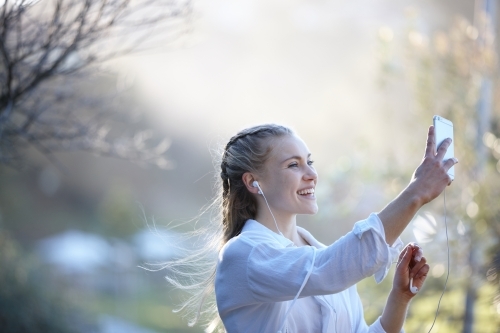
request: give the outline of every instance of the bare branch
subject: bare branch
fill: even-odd
[[[64,89],[89,79],[94,66],[117,57],[147,49],[149,41],[153,41],[156,31],[165,33],[172,38],[177,38],[186,32],[184,25],[191,13],[191,0],[60,0],[37,2],[22,0],[14,2],[6,0],[0,11],[0,164],[10,164],[11,159],[20,157],[19,150],[27,143],[48,156],[57,151],[85,150],[96,154],[151,162],[165,168],[169,164],[161,155],[169,145],[164,142],[155,146],[150,143],[144,133],[118,137],[109,133],[109,119],[119,114],[105,100],[112,97],[107,93],[83,97],[78,96],[78,90]]]

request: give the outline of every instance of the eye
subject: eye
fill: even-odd
[[[293,162],[288,165],[289,168],[294,167],[298,167],[298,163],[297,162]]]
[[[310,160],[306,163],[310,166],[314,164],[314,161],[312,160]]]

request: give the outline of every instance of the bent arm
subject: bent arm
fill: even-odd
[[[380,320],[382,326],[387,333],[396,333],[401,332],[403,326],[410,301],[416,295],[409,290],[410,283],[410,279],[413,279],[414,285],[420,290],[424,283],[429,270],[429,266],[426,262],[425,256],[417,261],[415,258],[420,249],[418,245],[410,242],[400,254],[396,269],[393,283],[393,287],[390,293],[384,310]]]
[[[447,185],[451,184],[451,179],[447,173],[452,166],[458,162],[455,158],[444,161],[442,161],[447,149],[451,143],[451,140],[445,140],[436,151],[436,147],[434,127],[430,126],[427,139],[427,143],[424,158],[423,160],[413,175],[409,185],[392,201],[381,211],[377,214],[384,226],[386,241],[390,246],[398,238],[420,208],[437,197],[445,189]]]

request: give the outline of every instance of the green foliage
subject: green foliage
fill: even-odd
[[[135,233],[141,227],[137,222],[139,216],[137,209],[138,204],[133,199],[133,195],[131,189],[122,182],[119,182],[112,185],[107,192],[100,204],[99,210],[99,214],[102,221],[101,225],[105,234],[109,236],[116,236],[125,238]]]
[[[4,230],[0,229],[0,287],[0,325],[2,333],[9,333],[26,332],[35,333],[39,332],[64,333],[76,332],[75,327],[75,314],[63,299],[46,291],[40,283],[40,276],[36,274],[34,261],[26,257],[19,247]]]
[[[497,273],[499,264],[493,265],[500,252],[500,208],[498,201],[500,189],[500,102],[497,97],[499,79],[497,68],[497,56],[494,34],[495,29],[484,12],[476,17],[474,25],[458,16],[449,30],[426,34],[416,29],[418,16],[413,14],[410,18],[411,23],[404,32],[403,39],[394,38],[391,28],[383,28],[380,35],[381,55],[381,86],[387,93],[389,104],[404,105],[404,116],[398,115],[408,121],[408,128],[418,123],[430,123],[433,115],[440,115],[453,121],[455,129],[455,153],[460,163],[455,168],[456,178],[447,194],[448,218],[458,230],[458,235],[451,241],[453,270],[467,278],[461,279],[451,276],[452,282],[445,296],[448,300],[443,306],[438,322],[440,332],[457,332],[462,328],[466,311],[464,299],[468,297],[475,305],[475,332],[492,332],[498,329],[498,307],[494,307],[494,288],[486,284],[486,271],[490,272],[488,279],[494,283],[500,293]],[[423,310],[410,312],[408,320],[408,332],[419,332],[425,329],[431,315],[423,309],[436,308],[438,289],[429,294],[419,295],[412,308]],[[466,296],[465,289],[474,291]],[[397,98],[404,95],[404,101]],[[494,315],[490,315],[493,308]]]
[[[441,293],[436,290],[428,290],[413,299],[405,325],[405,331],[409,333],[416,332],[427,332],[430,328],[434,319]],[[458,288],[453,288],[444,294],[439,308],[439,312],[433,330],[437,332],[450,333],[460,332],[462,329],[462,318],[464,310],[464,305],[463,300],[465,296],[464,291]],[[476,303],[475,314],[477,319],[473,331],[479,333],[496,333],[500,323],[500,319],[490,301],[491,294],[494,290],[490,285],[486,284],[479,288],[479,296]]]

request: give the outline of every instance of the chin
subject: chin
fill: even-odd
[[[306,211],[302,213],[305,215],[315,215],[318,211],[318,207],[317,205],[313,207],[312,207]]]

